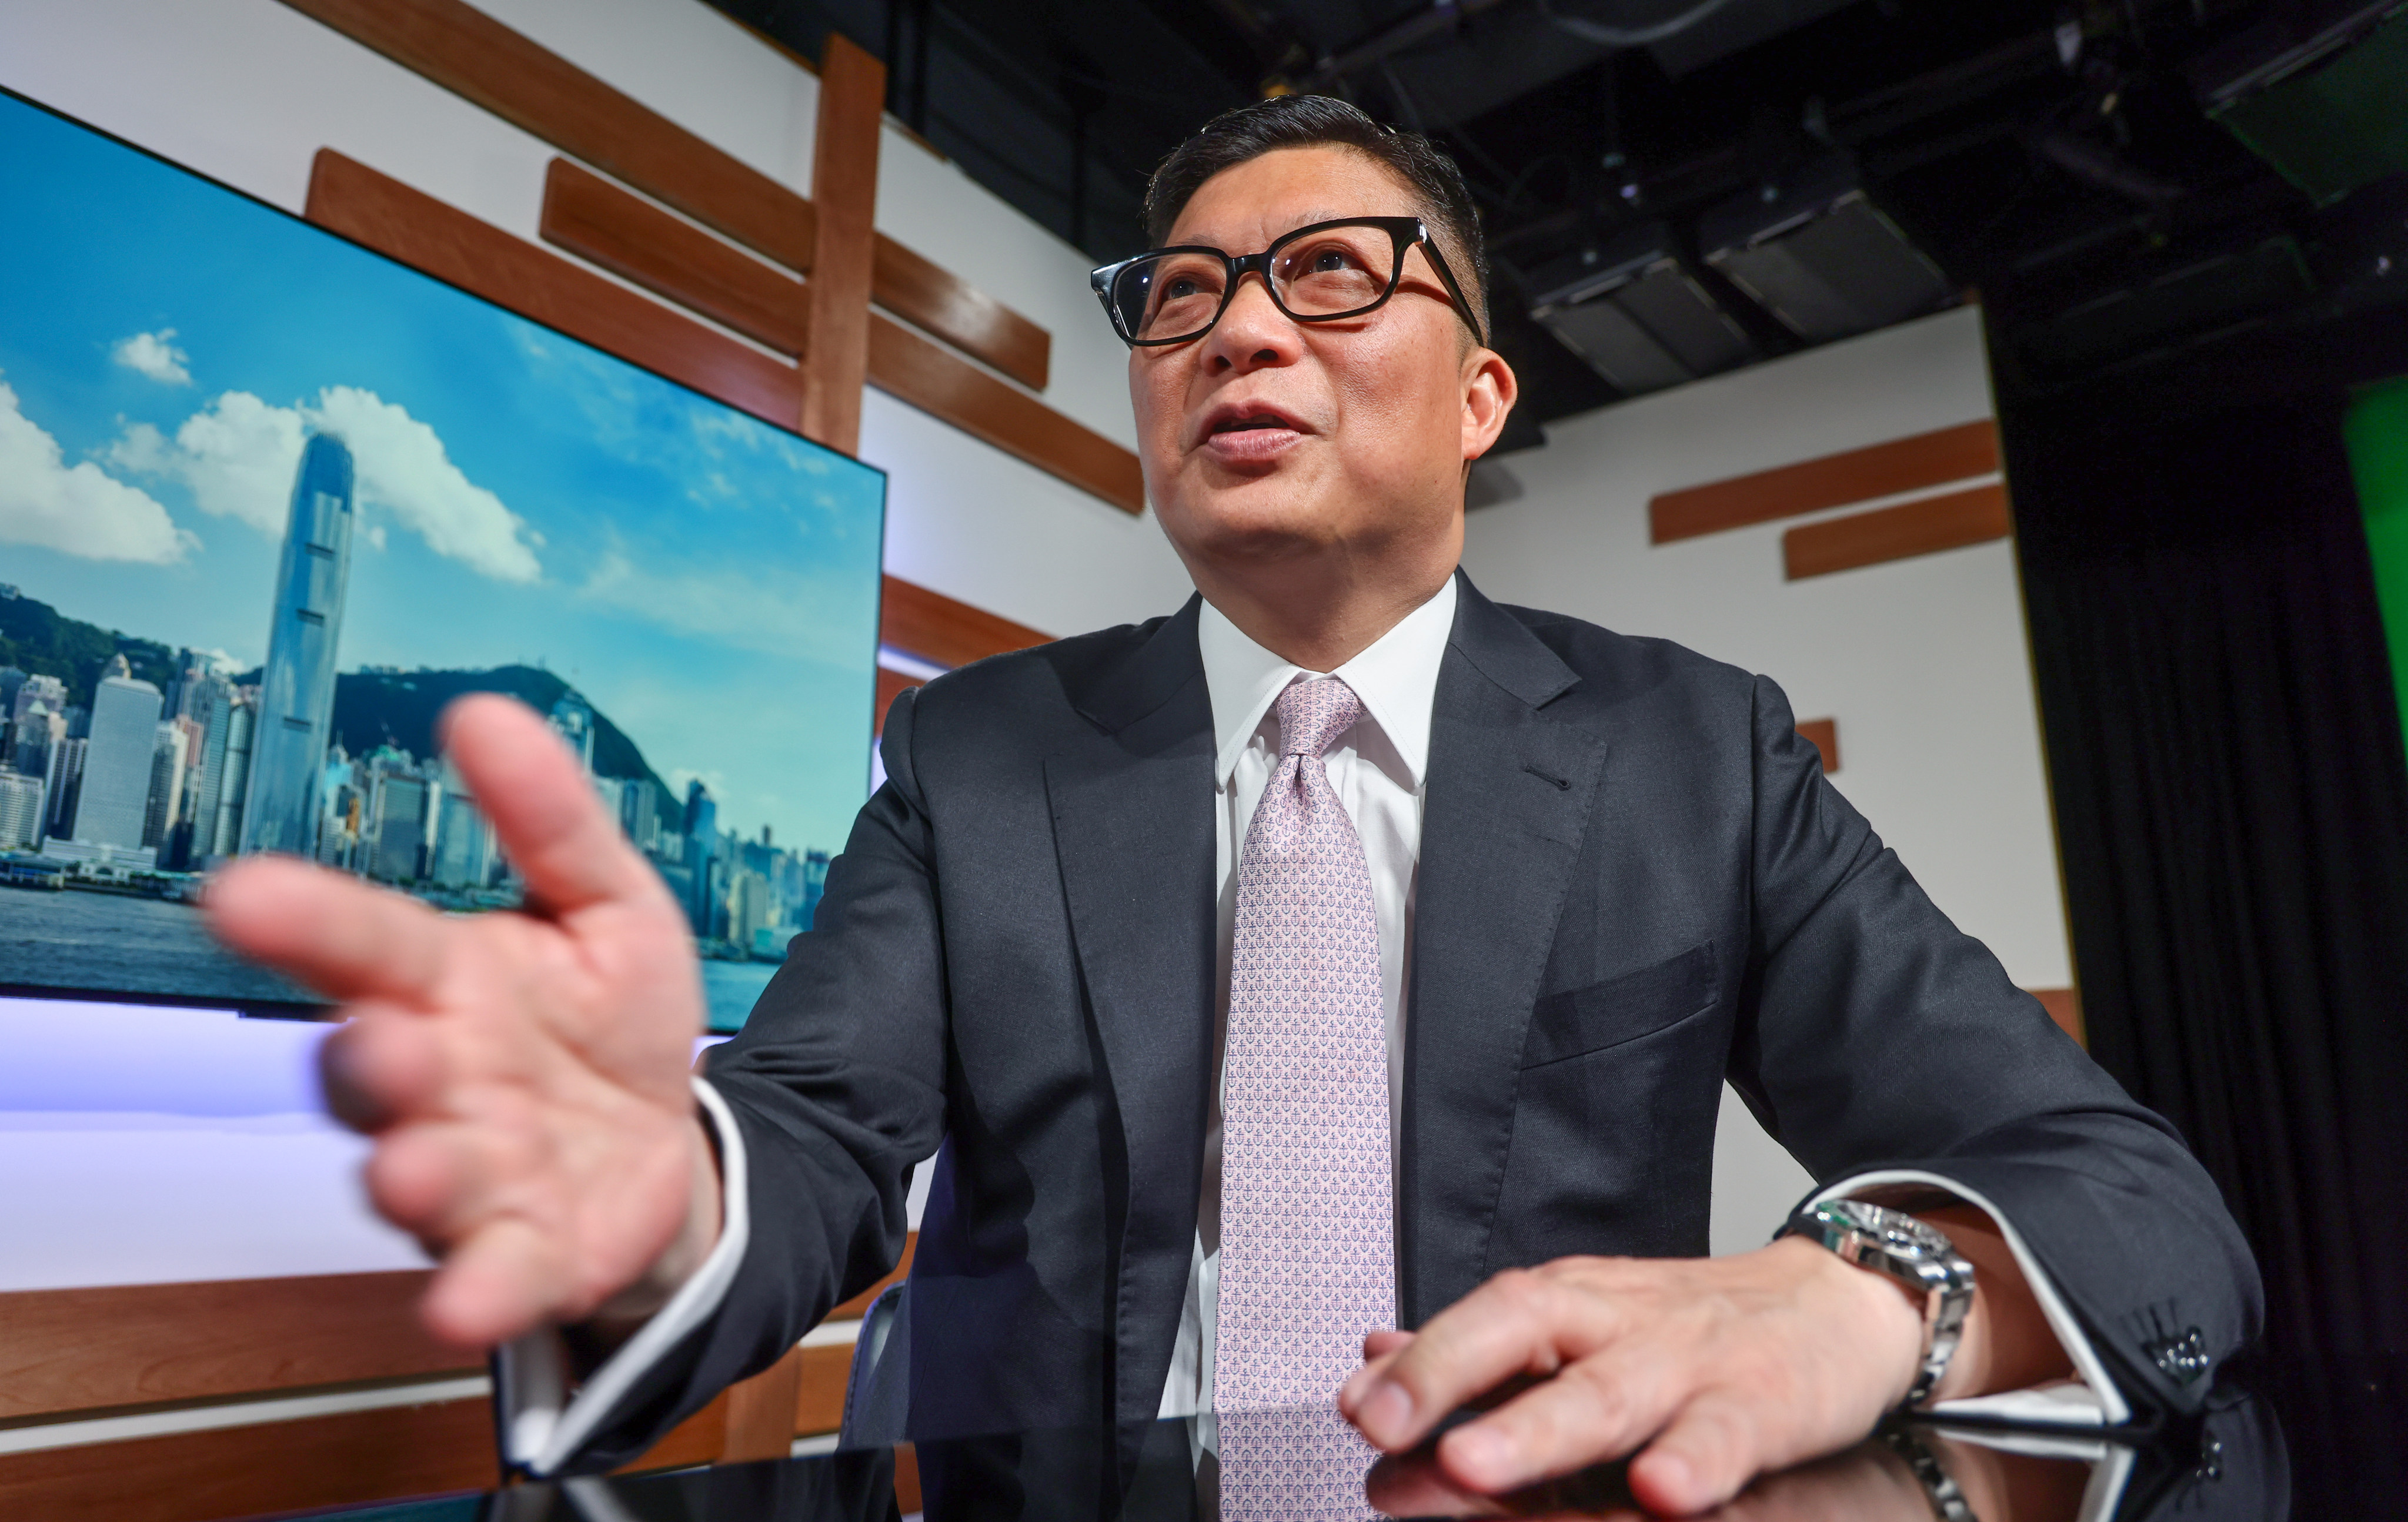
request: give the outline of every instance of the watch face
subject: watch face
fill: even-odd
[[[1884,1250],[1900,1257],[1924,1258],[1945,1255],[1953,1249],[1944,1234],[1910,1215],[1860,1201],[1831,1201],[1819,1207],[1822,1212],[1855,1230],[1876,1240]]]

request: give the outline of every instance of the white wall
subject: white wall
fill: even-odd
[[[523,237],[536,237],[550,146],[274,0],[9,0],[0,7],[0,83],[286,209],[301,210],[314,151],[330,146]],[[1171,611],[1189,592],[1186,577],[1156,528],[873,391],[865,410],[862,458],[891,472],[887,568],[906,578],[1050,633],[1068,633]],[[808,193],[818,81],[782,54],[696,0],[485,0],[487,12],[767,174]],[[1048,404],[1121,443],[1132,443],[1122,349],[1087,291],[1084,258],[891,126],[882,143],[880,228],[1048,328],[1054,338]]]
[[[2013,546],[2004,541],[1795,582],[1783,579],[1780,539],[1799,519],[1651,547],[1646,507],[1653,495],[1991,416],[1992,409],[1977,311],[1966,308],[1548,426],[1549,447],[1497,462],[1522,495],[1469,515],[1465,565],[1489,596],[1570,613],[1625,632],[1667,637],[1780,681],[1800,718],[1835,718],[1842,767],[1832,778],[1960,927],[1987,943],[2021,987],[2068,986],[2070,962]],[[1727,1102],[1717,1168],[1716,1249],[1758,1245],[1807,1181],[1735,1102]]]

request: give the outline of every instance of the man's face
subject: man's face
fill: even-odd
[[[1168,535],[1190,565],[1235,566],[1336,552],[1353,557],[1429,559],[1450,569],[1459,549],[1464,463],[1492,444],[1512,399],[1512,376],[1498,356],[1475,345],[1422,249],[1410,252],[1396,295],[1364,318],[1299,324],[1280,311],[1259,277],[1248,276],[1212,332],[1188,344],[1131,350],[1129,378],[1146,483]],[[1251,254],[1301,225],[1344,217],[1418,213],[1407,186],[1373,160],[1345,148],[1317,148],[1277,150],[1220,173],[1199,189],[1180,215],[1168,241]]]

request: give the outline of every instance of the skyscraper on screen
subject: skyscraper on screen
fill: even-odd
[[[75,841],[130,853],[141,848],[163,696],[155,685],[131,676],[123,656],[114,658],[95,689],[88,747],[72,835]]]
[[[42,838],[42,818],[45,798],[44,779],[0,768],[0,850],[37,845]]]
[[[241,824],[241,849],[311,854],[316,845],[322,772],[330,737],[337,659],[353,522],[353,461],[344,442],[329,434],[316,434],[307,441],[294,484],[280,568]]]

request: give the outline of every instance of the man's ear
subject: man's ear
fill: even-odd
[[[1493,350],[1479,347],[1466,356],[1463,378],[1462,446],[1466,464],[1484,454],[1500,435],[1518,396],[1518,379],[1506,361]]]

